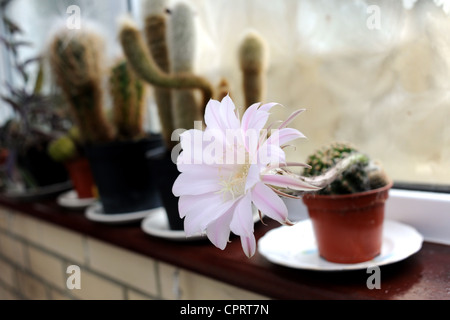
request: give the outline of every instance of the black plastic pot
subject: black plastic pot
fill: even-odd
[[[47,147],[48,143],[44,142],[43,143],[29,147],[23,152],[17,154],[17,164],[20,169],[27,188],[33,188],[46,187],[63,183],[69,181],[68,172],[62,164],[54,161],[49,155],[47,151]]]
[[[184,230],[184,219],[180,219],[178,208],[178,199],[180,198],[174,196],[172,191],[173,185],[180,173],[177,168],[176,164],[172,161],[170,151],[163,147],[147,154],[147,155],[152,164],[153,176],[155,177],[161,199],[166,212],[169,223],[170,230]]]
[[[97,186],[104,213],[107,214],[117,214],[130,213],[148,210],[162,206],[156,186],[155,179],[152,175],[151,162],[147,159],[146,154],[149,150],[160,148],[163,144],[162,140],[160,136],[151,136],[151,137],[137,141],[112,142],[107,144],[86,146],[85,149],[87,157],[90,163],[93,176]]]

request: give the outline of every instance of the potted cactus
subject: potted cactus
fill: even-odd
[[[179,173],[175,164],[172,159],[171,151],[179,142],[172,136],[176,129],[193,129],[195,121],[202,121],[202,110],[213,95],[213,87],[206,78],[194,74],[193,65],[196,44],[193,18],[194,14],[192,10],[188,5],[181,3],[175,6],[171,11],[170,22],[167,18],[165,1],[145,1],[144,5],[145,17],[145,30],[146,41],[132,21],[124,21],[119,37],[121,41],[123,49],[132,68],[138,76],[150,85],[154,86],[155,98],[162,129],[162,134],[165,144],[158,152],[152,152],[150,156],[158,183],[159,192],[168,216],[169,223],[171,230],[183,230],[183,221],[179,218],[178,207],[178,199],[172,195],[172,186]],[[202,92],[202,103],[198,102],[194,94],[195,88]]]
[[[146,157],[147,152],[162,145],[162,137],[148,134],[143,130],[143,118],[145,107],[145,88],[130,69],[126,61],[120,61],[111,68],[109,76],[109,92],[112,99],[112,118],[108,118],[104,109],[104,94],[102,84],[104,74],[102,37],[87,28],[83,30],[63,30],[55,35],[50,46],[50,60],[55,77],[67,100],[80,132],[80,137],[97,186],[104,214],[123,214],[145,211],[161,206],[155,187],[155,182],[151,175],[150,163]]]
[[[73,127],[67,134],[51,142],[48,148],[48,153],[54,161],[64,164],[68,172],[74,188],[79,199],[90,199],[95,198],[96,193],[95,190],[95,185],[94,181],[88,160],[84,154],[83,148],[80,143],[80,134],[77,127]]]
[[[165,148],[151,154],[151,160],[153,161],[160,192],[169,220],[170,228],[174,230],[183,230],[183,223],[178,214],[178,199],[172,193],[172,186],[179,174],[174,162],[177,150],[178,136],[173,134],[179,129],[188,130],[194,128],[194,122],[203,120],[204,109],[211,98],[220,100],[229,94],[229,85],[226,79],[222,79],[216,88],[205,78],[194,73],[194,61],[196,45],[194,11],[190,6],[184,3],[178,3],[169,11],[171,16],[167,17],[167,4],[165,0],[149,0],[143,2],[145,39],[132,20],[124,20],[122,24],[119,37],[124,52],[131,67],[138,77],[154,87],[155,98],[161,125]],[[261,37],[253,33],[243,40],[239,56],[244,76],[244,94],[246,98],[246,106],[262,101],[265,65],[266,49]],[[195,89],[202,94],[199,102],[195,95]]]
[[[351,159],[346,168],[337,175],[332,182],[318,192],[303,195],[303,201],[308,209],[309,215],[312,221],[320,255],[328,261],[339,263],[357,263],[371,260],[379,254],[381,249],[384,217],[384,204],[388,197],[388,192],[392,184],[379,163],[371,160],[368,156],[361,153],[354,147],[345,143],[335,143],[316,152],[309,157],[307,163],[310,167],[304,169],[303,175],[311,179],[324,174],[344,159]]]

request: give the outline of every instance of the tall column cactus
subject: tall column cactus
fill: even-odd
[[[52,39],[50,47],[50,59],[53,72],[57,82],[62,89],[74,115],[76,123],[80,129],[83,142],[87,143],[108,142],[114,140],[114,132],[113,128],[107,120],[104,113],[103,106],[103,99],[101,85],[102,68],[101,61],[103,61],[102,52],[104,51],[102,38],[98,35],[86,29],[82,30],[68,30],[64,29]]]
[[[119,36],[120,41],[124,52],[132,68],[139,77],[156,87],[171,89],[197,89],[201,90],[203,96],[202,105],[205,107],[213,95],[213,90],[209,81],[203,77],[195,75],[191,73],[169,74],[163,71],[157,66],[155,61],[151,54],[147,50],[145,42],[134,22],[130,20],[123,20]],[[161,123],[165,123],[166,120],[161,119]]]
[[[168,44],[166,39],[167,29],[167,21],[165,13],[167,6],[167,0],[144,0],[142,3],[142,10],[144,18],[144,31],[149,51],[153,58],[155,63],[163,72],[168,73],[170,72],[170,65],[168,49]],[[167,145],[171,145],[171,135],[175,128],[172,119],[173,119],[172,108],[172,99],[171,90],[166,88],[155,87],[154,90],[155,99],[162,130],[162,135]]]
[[[130,69],[126,61],[121,61],[113,66],[111,71],[109,83],[110,85],[110,91],[113,102],[113,122],[117,130],[117,135],[119,139],[131,140],[143,137],[145,134],[143,126],[143,119],[145,107],[145,88],[143,84],[134,74]]]
[[[243,73],[243,87],[245,99],[245,105],[247,108],[253,104],[262,101],[264,97],[265,85],[265,74],[267,66],[267,54],[266,45],[263,38],[255,32],[249,32],[242,42],[239,49],[239,56],[240,66]]]
[[[170,54],[172,65],[172,72],[174,75],[189,73],[193,74],[196,43],[196,36],[193,11],[187,4],[179,3],[173,9],[171,13],[171,21],[169,31]],[[172,109],[174,121],[174,128],[192,129],[194,126],[194,121],[201,121],[200,109],[196,101],[193,90],[182,89],[184,90],[172,90]]]

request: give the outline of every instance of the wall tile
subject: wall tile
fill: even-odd
[[[29,253],[30,269],[32,273],[45,280],[55,286],[56,288],[65,289],[66,285],[67,275],[63,273],[63,262],[59,259],[44,252],[40,250],[29,247]]]
[[[5,234],[0,233],[0,254],[11,260],[13,262],[22,267],[27,267],[26,264],[24,248],[25,248],[24,244],[16,239],[12,238]]]
[[[18,279],[20,291],[26,299],[35,300],[48,300],[47,291],[45,285],[41,282],[35,279],[29,275],[18,270]]]
[[[7,263],[2,260],[0,260],[0,281],[7,285],[11,288],[16,288],[17,286],[15,270],[13,266]]]
[[[128,293],[128,300],[152,300],[152,298],[148,296],[144,295],[133,290],[128,290],[127,295]]]
[[[97,275],[83,269],[81,269],[81,289],[79,290],[76,289],[72,290],[66,289],[67,293],[76,297],[83,300],[124,300],[124,288],[112,282],[100,277]]]
[[[157,295],[157,290],[155,270],[155,264],[154,260],[148,258],[114,246],[89,238],[88,239],[89,265],[92,269],[103,273],[113,278],[123,282],[133,287],[151,295]]]
[[[5,208],[1,207],[0,208],[0,230],[5,230],[5,231],[9,229],[9,222],[11,214],[9,210]]]
[[[85,263],[85,259],[83,239],[82,235],[60,227],[53,225],[47,224],[42,224],[42,229],[43,233],[41,245],[46,248],[58,254],[75,262],[83,264]]]
[[[249,291],[245,290],[205,277],[199,275],[185,270],[180,270],[173,266],[163,263],[159,263],[159,271],[161,287],[161,295],[163,299],[170,299],[170,300],[179,298],[186,300],[198,300],[196,299],[207,300],[263,300],[268,298]]]

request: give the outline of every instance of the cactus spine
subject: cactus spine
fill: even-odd
[[[126,61],[121,61],[112,68],[110,78],[110,91],[113,102],[113,122],[117,130],[118,139],[130,140],[137,139],[144,136],[145,134],[143,127],[143,118],[145,107],[145,89],[142,82],[138,79],[129,68]]]
[[[114,140],[114,132],[113,128],[106,119],[103,109],[103,101],[101,85],[102,68],[99,61],[104,61],[101,53],[103,52],[102,39],[94,33],[86,30],[81,31],[69,30],[64,30],[56,35],[51,44],[50,51],[50,58],[53,72],[57,82],[62,89],[70,106],[76,122],[80,129],[83,142],[89,143],[104,142],[108,142]]]
[[[245,105],[247,108],[253,104],[262,101],[264,97],[265,85],[265,77],[264,77],[267,66],[266,45],[262,37],[254,32],[250,32],[243,40],[239,49],[239,57],[240,65],[243,75],[243,87],[245,99]]]
[[[195,34],[195,27],[192,9],[187,4],[179,3],[172,10],[169,36],[170,44],[170,54],[172,65],[172,73],[176,75],[184,74],[188,73],[192,74],[194,69],[193,64],[195,56],[196,39]],[[172,95],[172,109],[175,128],[180,128],[191,129],[194,125],[194,121],[199,121],[203,118],[200,114],[200,109],[196,101],[193,90],[182,89],[184,90],[173,90]]]
[[[307,164],[311,167],[305,169],[303,175],[306,177],[314,177],[322,175],[335,166],[340,161],[354,155],[359,155],[353,163],[337,176],[333,182],[319,192],[319,194],[329,195],[336,194],[349,194],[367,191],[382,187],[388,184],[388,179],[381,167],[373,162],[365,155],[360,154],[357,149],[349,144],[343,143],[336,143],[317,151],[308,157]]]

